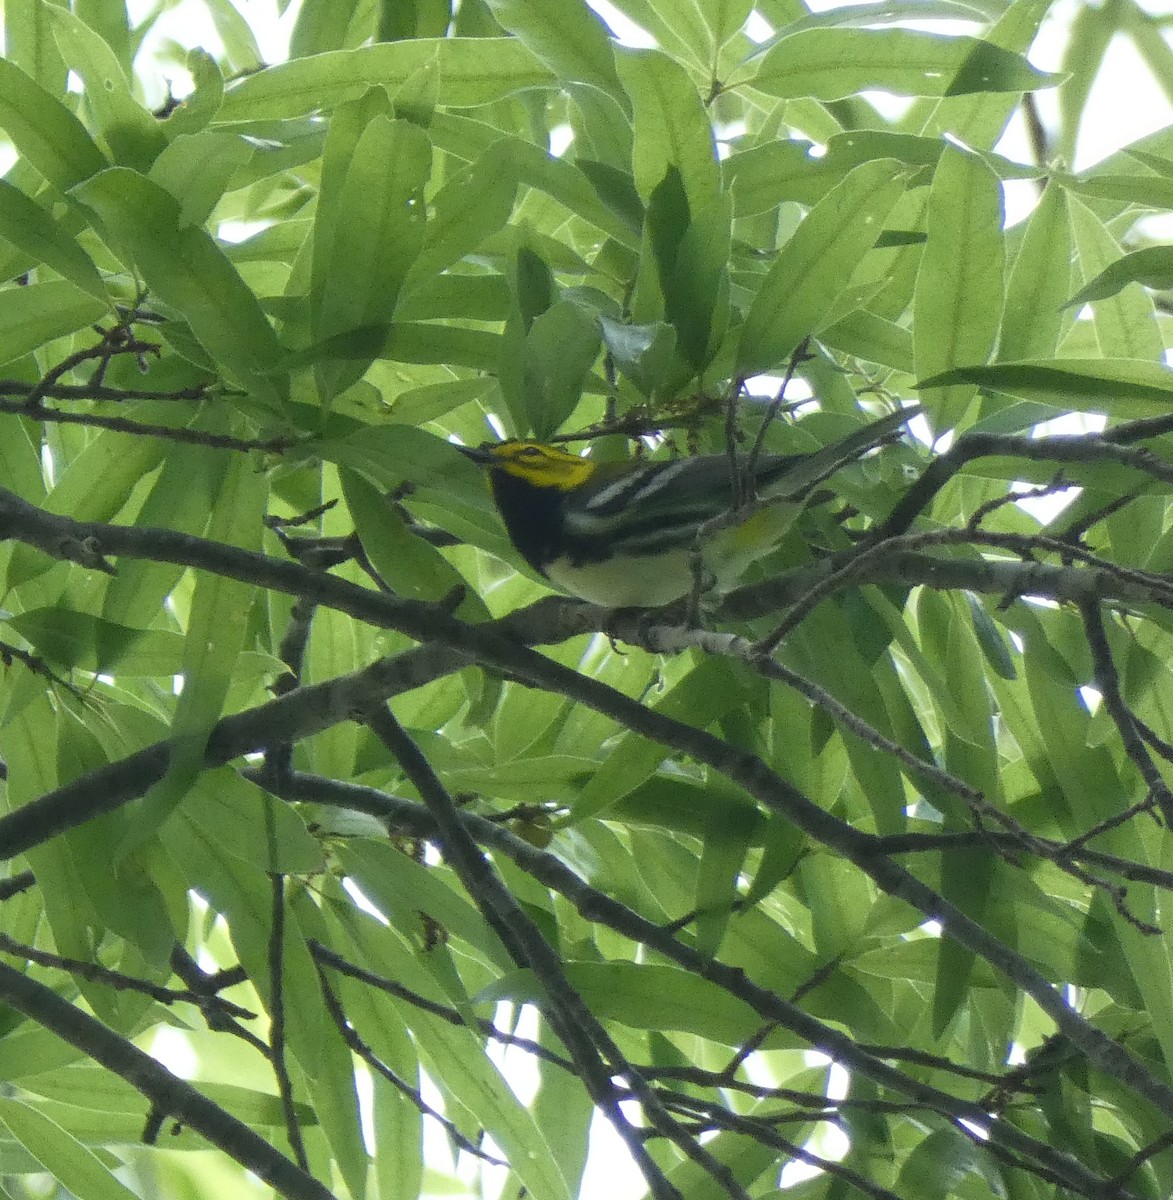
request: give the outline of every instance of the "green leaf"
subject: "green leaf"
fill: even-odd
[[[416,71],[435,60],[441,76],[440,103],[450,107],[463,108],[492,103],[522,89],[553,86],[554,78],[548,68],[517,38],[424,38],[365,46],[357,49],[326,52],[269,67],[237,81],[226,90],[219,118],[225,122],[289,116],[334,107],[365,86],[399,87]]]
[[[1165,365],[1143,360],[1061,359],[1062,366],[1056,366],[1054,359],[957,367],[917,382],[918,389],[968,384],[1051,405],[1058,409],[1109,413],[1120,420],[1167,414],[1173,395],[1173,376]]]
[[[403,285],[404,293],[410,292],[476,249],[488,237],[507,223],[512,213],[518,183],[516,168],[506,142],[492,144],[478,160],[445,182],[432,200],[432,215],[428,221],[425,241]]]
[[[616,72],[611,40],[599,17],[586,5],[566,4],[559,0],[487,0],[489,9],[502,27],[511,33],[551,70],[559,81],[589,85],[623,102],[625,97]]]
[[[37,505],[43,501],[46,489],[41,473],[39,446],[34,445],[27,426],[18,416],[11,414],[0,414],[0,478],[5,479],[5,485],[22,498]]]
[[[1068,300],[1063,307],[1071,307],[1112,296],[1134,281],[1152,289],[1163,290],[1173,288],[1173,247],[1153,246],[1126,254],[1106,268]]]
[[[1061,309],[1071,276],[1072,238],[1067,199],[1063,190],[1052,183],[1047,186],[1039,203],[1029,218],[1019,251],[1010,270],[997,357],[1003,360],[1039,358],[1056,352],[1064,323]]]
[[[398,594],[421,600],[439,600],[465,584],[463,578],[437,550],[407,526],[388,498],[352,471],[342,470],[340,477],[348,511],[373,567],[384,581]],[[464,611],[457,610],[464,619],[488,617],[476,597],[467,597]]]
[[[914,374],[914,355],[911,331],[861,308],[855,310],[820,332],[819,341],[823,344],[855,356],[865,361],[877,363],[911,375]]]
[[[761,1020],[743,1000],[705,980],[672,966],[626,962],[592,963],[566,963],[567,978],[597,1015],[637,1029],[677,1030],[696,1034],[727,1046],[739,1045]],[[504,997],[519,1001],[539,999],[535,978],[527,971],[520,971],[504,977],[480,993],[478,1000]]]
[[[729,922],[740,899],[739,879],[753,836],[759,831],[761,816],[756,806],[746,804],[740,794],[726,796],[720,813],[706,828],[698,874],[695,900],[696,922],[696,949],[707,958],[716,956]]]
[[[824,101],[839,100],[871,88],[911,96],[950,96],[973,92],[1021,92],[1056,85],[1062,77],[1038,71],[1022,56],[972,37],[949,37],[903,29],[812,29],[789,35],[765,53],[754,76],[746,80],[759,90],[781,98],[809,96]]]
[[[165,677],[177,674],[181,665],[182,639],[175,633],[135,629],[85,613],[63,608],[38,608],[9,617],[7,622],[32,644],[38,653],[55,666],[95,671],[99,665],[98,647],[100,639],[109,643],[116,639],[127,649],[119,663],[119,671],[130,675],[141,674]]]
[[[1017,670],[1010,649],[996,624],[980,601],[969,592],[965,596],[973,622],[975,636],[989,666],[1003,679],[1013,679],[1017,677]]]
[[[51,32],[51,19],[42,0],[12,0],[5,4],[4,15],[5,58],[23,71],[52,94],[64,94],[67,81],[67,70]]]
[[[141,663],[145,645],[134,645],[137,638],[160,618],[166,600],[185,571],[182,566],[145,559],[123,559],[107,587],[95,638],[99,669],[123,668],[124,656],[133,647],[130,660]],[[219,491],[227,464],[223,456],[205,447],[176,445],[169,448],[161,468],[137,516],[142,527],[159,527],[199,536],[203,533]],[[206,422],[196,421],[196,429]]]
[[[617,67],[634,109],[634,139],[633,162],[635,183],[641,197],[646,201],[671,167],[679,172],[690,208],[696,212],[716,202],[720,192],[720,176],[711,124],[695,85],[683,67],[660,51],[623,49],[617,55]]]
[[[728,266],[732,228],[732,205],[728,196],[722,196],[712,207],[693,214],[693,220],[681,244],[673,272],[671,288],[673,302],[667,306],[667,313],[681,332],[681,344],[699,370],[709,367],[725,342],[730,323],[730,282]]]
[[[213,239],[203,228],[183,225],[180,206],[167,191],[131,170],[117,166],[76,187],[73,195],[93,210],[129,254],[157,298],[183,316],[206,351],[262,403],[276,408],[282,395],[271,376],[281,355],[276,337],[257,300]]]
[[[77,242],[75,234],[61,227],[45,209],[6,181],[0,180],[0,236],[33,258],[35,262],[46,265],[77,287],[106,304],[107,300],[105,287],[92,260]]]
[[[107,160],[76,116],[10,61],[0,58],[0,126],[8,135],[18,152],[60,193],[108,167]],[[53,12],[52,6],[46,6],[44,12]]]
[[[463,941],[503,969],[508,969],[511,960],[494,931],[477,909],[444,879],[390,845],[362,839],[353,841],[338,849],[339,859],[347,872],[371,899],[406,936],[422,937],[421,915],[425,914],[440,924],[450,935]]]
[[[864,255],[873,245],[904,186],[900,165],[890,159],[858,166],[811,210],[790,240],[783,246],[757,291],[742,329],[737,362],[740,375],[754,374],[782,364],[806,336],[816,333]]]
[[[914,296],[914,348],[918,375],[935,376],[955,366],[984,362],[993,348],[1003,308],[1003,220],[1001,190],[990,169],[978,158],[950,145],[942,154],[930,191],[927,218],[928,238]],[[921,395],[933,418],[934,429],[948,429],[960,421],[973,397],[973,389],[961,387]]]
[[[1093,320],[1100,351],[1106,358],[1163,359],[1164,341],[1157,326],[1155,308],[1151,295],[1135,287],[1092,302]],[[1078,200],[1071,199],[1072,225],[1081,268],[1085,278],[1102,273],[1120,256],[1121,248],[1113,234],[1089,208]]]
[[[343,48],[358,5],[357,0],[345,0],[341,3],[329,4],[318,3],[312,0],[301,7],[290,36],[289,57],[296,59]]]
[[[610,751],[605,761],[573,800],[570,822],[582,822],[620,800],[651,776],[663,760],[663,750],[658,744],[634,733],[626,733]],[[718,659],[706,659],[692,669],[654,705],[656,710],[702,727],[744,701],[743,689],[731,674],[728,664]]]
[[[222,853],[240,858],[263,871],[290,874],[309,874],[322,870],[324,863],[322,848],[294,809],[243,778],[235,770],[221,768],[202,774],[184,799],[184,811],[187,818],[203,835],[209,844],[218,844]]]
[[[977,1157],[972,1142],[951,1128],[933,1131],[919,1143],[905,1161],[896,1185],[900,1190],[898,1194],[911,1197],[960,1195],[960,1187],[967,1176],[978,1171]]]
[[[740,32],[754,9],[754,0],[697,0],[699,8],[711,34],[712,46],[715,52],[719,51]]]
[[[676,333],[672,326],[663,322],[646,325],[622,324],[604,316],[600,320],[603,341],[618,370],[648,398],[658,393],[672,393],[693,374],[693,368],[683,360],[676,347]]]
[[[20,358],[49,342],[75,332],[100,320],[109,310],[108,303],[66,281],[52,281],[24,286],[0,288],[0,365]]]
[[[99,135],[109,148],[115,162],[144,171],[148,169],[167,141],[157,121],[133,97],[126,77],[116,55],[95,31],[67,9],[50,6],[48,10],[53,24],[53,33],[63,58],[82,80]]]
[[[197,578],[185,640],[182,665],[183,684],[171,728],[172,748],[166,777],[151,788],[140,807],[134,830],[122,853],[129,853],[153,834],[185,796],[201,768],[209,734],[221,713],[239,656],[245,644],[247,621],[256,590],[250,583],[205,572]],[[237,456],[228,467],[207,534],[213,540],[245,549],[259,549],[262,517],[268,492],[267,480],[245,456]]]
[[[28,1150],[61,1185],[80,1200],[133,1200],[136,1194],[119,1181],[94,1153],[59,1125],[30,1105],[14,1099],[0,1099],[0,1120],[16,1140]]]
[[[202,131],[191,135],[182,134],[173,137],[151,165],[149,179],[169,191],[180,204],[179,228],[204,225],[230,186],[230,180],[253,156],[253,148],[237,134],[215,131]]]
[[[560,300],[535,319],[526,337],[524,373],[527,409],[531,427],[538,438],[548,437],[569,417],[581,399],[583,381],[598,356],[601,340],[597,319],[571,300]]]
[[[446,324],[409,321],[392,321],[377,351],[378,357],[404,363],[436,364],[490,371],[496,370],[499,359],[501,335],[487,330],[467,328]],[[352,350],[350,356],[365,357],[369,349],[364,338],[358,350]]]
[[[426,216],[422,191],[432,169],[432,150],[425,132],[414,125],[377,113],[341,147],[329,143],[347,124],[336,120],[327,144],[327,160],[344,160],[346,168],[325,173],[315,223],[311,291],[311,329],[316,340],[391,319],[404,279],[424,244]],[[327,364],[316,372],[324,401],[362,377],[369,363],[360,359],[345,365]]]

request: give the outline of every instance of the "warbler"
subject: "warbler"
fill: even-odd
[[[697,584],[697,550],[705,572],[700,585],[727,591],[751,562],[773,547],[820,483],[891,436],[920,409],[907,408],[888,415],[815,452],[792,455],[763,453],[752,460],[752,476],[746,477],[751,457],[709,454],[664,461],[599,462],[535,441],[512,440],[458,449],[487,470],[490,490],[513,546],[532,567],[560,590],[605,607],[659,607],[689,595]],[[764,505],[743,504],[746,497],[781,502]]]

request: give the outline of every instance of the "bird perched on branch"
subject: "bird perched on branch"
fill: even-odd
[[[536,441],[515,440],[458,449],[486,469],[491,492],[513,545],[527,562],[556,587],[593,603],[610,607],[659,607],[686,596],[697,586],[699,561],[702,586],[728,590],[753,560],[774,547],[820,482],[888,439],[920,410],[906,408],[883,417],[817,451],[792,455],[703,455],[666,461],[600,462]]]

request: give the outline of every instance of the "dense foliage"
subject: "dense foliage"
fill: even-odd
[[[289,57],[264,64],[244,4],[164,1],[132,24],[119,0],[5,0],[0,125],[14,152],[0,194],[0,1181],[10,1197],[246,1196],[264,1179],[285,1196],[411,1200],[423,1192],[566,1200],[627,1187],[585,1173],[591,1124],[622,1139],[622,1176],[666,1197],[1163,1197],[1173,1192],[1173,959],[1165,901],[1172,883],[1173,380],[1164,362],[1173,259],[1153,219],[1173,207],[1173,130],[1155,133],[1078,174],[1071,169],[1098,67],[1119,34],[1172,95],[1173,61],[1160,20],[1132,1],[923,0],[810,10],[793,0],[616,0],[649,49],[627,45],[581,0],[309,0],[284,15]],[[688,613],[609,611],[550,594],[511,548],[476,467],[451,447],[497,435],[591,439],[593,455],[811,449],[914,400],[925,406],[910,435],[845,470],[736,591]]]

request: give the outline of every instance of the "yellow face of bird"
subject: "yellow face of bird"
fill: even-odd
[[[588,460],[542,443],[526,441],[507,441],[487,448],[492,457],[491,467],[523,480],[534,486],[564,490],[574,489],[589,478],[595,468]]]

